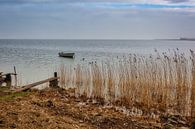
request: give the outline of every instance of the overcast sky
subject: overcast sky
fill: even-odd
[[[146,39],[167,38],[190,37],[195,37],[195,0],[106,0],[43,0],[0,0],[0,38],[27,39],[78,39]]]

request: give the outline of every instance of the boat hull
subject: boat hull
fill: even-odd
[[[58,53],[59,55],[59,57],[72,58],[74,58],[75,53],[69,53],[62,52]]]

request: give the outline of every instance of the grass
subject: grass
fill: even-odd
[[[107,102],[112,104],[116,103],[120,105],[125,106],[129,108],[134,107],[145,108],[148,112],[152,109],[158,109],[162,111],[174,114],[180,114],[186,116],[190,116],[194,111],[193,107],[195,107],[194,97],[195,75],[195,56],[193,51],[191,51],[191,55],[186,55],[183,53],[181,53],[178,49],[176,50],[160,53],[155,50],[155,54],[151,55],[144,55],[130,54],[121,58],[115,59],[111,59],[107,61],[97,62],[92,62],[88,65],[78,64],[74,69],[73,67],[61,66],[60,70],[61,74],[61,86],[66,88],[73,87],[77,89],[77,95],[84,95],[89,98],[98,99],[100,98]]]
[[[2,86],[0,86],[0,92],[2,92],[6,91],[10,89],[10,87]]]
[[[28,95],[28,92],[18,92],[16,93],[11,93],[7,95],[1,96],[0,95],[0,100],[13,100],[19,97],[23,97]]]

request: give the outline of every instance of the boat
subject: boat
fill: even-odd
[[[59,52],[58,55],[59,53],[59,57],[72,58],[74,58],[75,54],[76,53],[70,52]]]

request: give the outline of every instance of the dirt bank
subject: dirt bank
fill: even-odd
[[[183,127],[190,128],[190,120],[187,118],[179,116],[163,115],[156,115],[152,114],[149,116],[139,115],[139,113],[129,113],[127,109],[120,107],[105,105],[82,97],[78,98],[74,98],[74,90],[61,90],[63,89],[55,90],[47,89],[40,91],[34,90],[29,92],[21,93],[14,95],[4,96],[0,98],[0,128],[4,129],[8,128],[29,129],[52,129],[56,128],[61,129],[111,129],[138,129],[165,128],[167,129]]]

